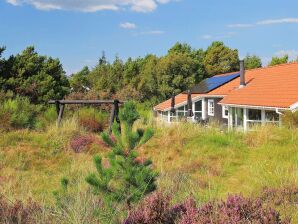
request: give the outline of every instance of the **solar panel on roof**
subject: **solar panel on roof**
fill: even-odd
[[[198,84],[194,86],[190,89],[191,91],[191,93],[200,94],[207,93],[219,87],[236,78],[240,76],[240,73],[237,73],[228,75],[220,76],[216,76],[209,78],[206,79],[202,81]]]

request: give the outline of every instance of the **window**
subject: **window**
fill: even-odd
[[[228,118],[229,112],[228,106],[222,106],[222,117],[224,118]]]
[[[194,119],[197,120],[201,120],[202,118],[202,101],[200,100],[194,103]]]
[[[249,129],[262,124],[262,111],[257,109],[248,109],[247,116],[247,125]]]
[[[208,115],[210,116],[214,116],[214,100],[213,99],[209,99],[208,102]]]
[[[261,110],[253,109],[248,109],[248,120],[255,121],[261,121]]]
[[[168,111],[163,111],[161,115],[161,119],[164,121],[168,121]]]
[[[187,114],[187,106],[185,105],[183,106],[182,106],[176,109],[176,115],[178,120],[184,119],[182,118],[185,117]]]
[[[266,122],[271,123],[279,123],[279,114],[278,114],[274,111],[265,111],[265,118]]]

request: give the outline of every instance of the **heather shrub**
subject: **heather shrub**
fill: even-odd
[[[130,212],[129,216],[128,217],[124,222],[124,224],[137,224],[158,223],[163,223],[174,224],[175,218],[176,213],[172,213],[170,206],[170,197],[160,192],[155,192],[150,195],[144,199],[144,200],[137,208]]]
[[[262,192],[260,197],[263,201],[273,203],[273,204],[278,206],[286,203],[294,205],[298,205],[298,187],[294,186],[286,186],[288,187],[278,188],[265,188]]]
[[[171,198],[160,193],[154,193],[149,196],[135,209],[130,213],[123,223],[126,224],[158,224],[162,223],[173,224],[171,223],[186,224],[207,223],[222,224],[226,223],[237,224],[263,223],[270,224],[286,223],[290,222],[286,219],[282,221],[278,212],[271,208],[264,205],[260,198],[255,199],[242,197],[237,195],[229,196],[226,201],[217,201],[209,202],[198,207],[197,207],[194,199],[190,198],[182,203],[171,206],[170,202]]]
[[[74,152],[79,153],[83,151],[86,147],[93,143],[94,140],[93,136],[87,135],[83,135],[81,136],[77,136],[72,138],[70,142],[70,145]]]
[[[92,135],[77,135],[79,136],[74,136],[70,141],[70,146],[72,150],[76,153],[81,153],[79,152],[85,151],[91,148],[92,145],[96,145],[102,147],[106,147],[106,146],[103,141],[99,140],[101,139],[96,138],[96,136]]]
[[[91,108],[84,108],[80,109],[77,113],[80,126],[84,127],[87,131],[96,132],[102,132],[107,125],[108,123],[108,118],[107,114],[106,114],[101,111],[96,110],[98,109],[93,108],[89,107]]]
[[[42,212],[42,207],[37,204],[30,199],[29,200],[26,204],[20,201],[17,201],[13,202],[3,197],[0,197],[0,223],[14,224],[15,223],[25,223],[23,224],[29,223],[36,223],[37,218]]]
[[[269,207],[264,206],[262,201],[259,199],[243,198],[245,197],[236,195],[233,196],[229,195],[226,201],[216,202],[210,202],[202,206],[197,210],[197,214],[191,213],[190,217],[187,213],[183,215],[179,223],[184,224],[194,222],[187,222],[183,220],[192,219],[194,215],[196,223],[238,223],[242,224],[259,223],[270,223],[274,224],[283,223],[278,212],[273,209]]]

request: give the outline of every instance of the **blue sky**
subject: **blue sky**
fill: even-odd
[[[7,47],[5,56],[18,53],[27,46],[34,45],[39,53],[59,58],[68,74],[79,70],[85,65],[94,66],[103,50],[110,61],[117,55],[124,60],[130,57],[144,56],[149,53],[160,55],[166,54],[167,50],[177,41],[185,42],[196,48],[206,48],[212,41],[219,40],[223,41],[230,47],[239,49],[239,53],[242,58],[248,53],[259,55],[266,64],[272,55],[278,56],[287,53],[293,58],[298,56],[297,38],[298,34],[298,0],[251,0],[247,1],[231,0],[100,0],[0,0],[0,44]]]

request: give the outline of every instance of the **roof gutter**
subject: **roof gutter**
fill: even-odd
[[[280,109],[276,108],[275,112],[280,115],[283,115],[283,113],[278,110]]]
[[[231,104],[222,103],[218,103],[218,104],[226,106],[236,107],[245,108],[263,109],[265,109],[276,110],[277,112],[278,114],[278,112],[281,113],[281,112],[277,110],[289,110],[290,108],[277,107],[263,106],[247,105]]]

